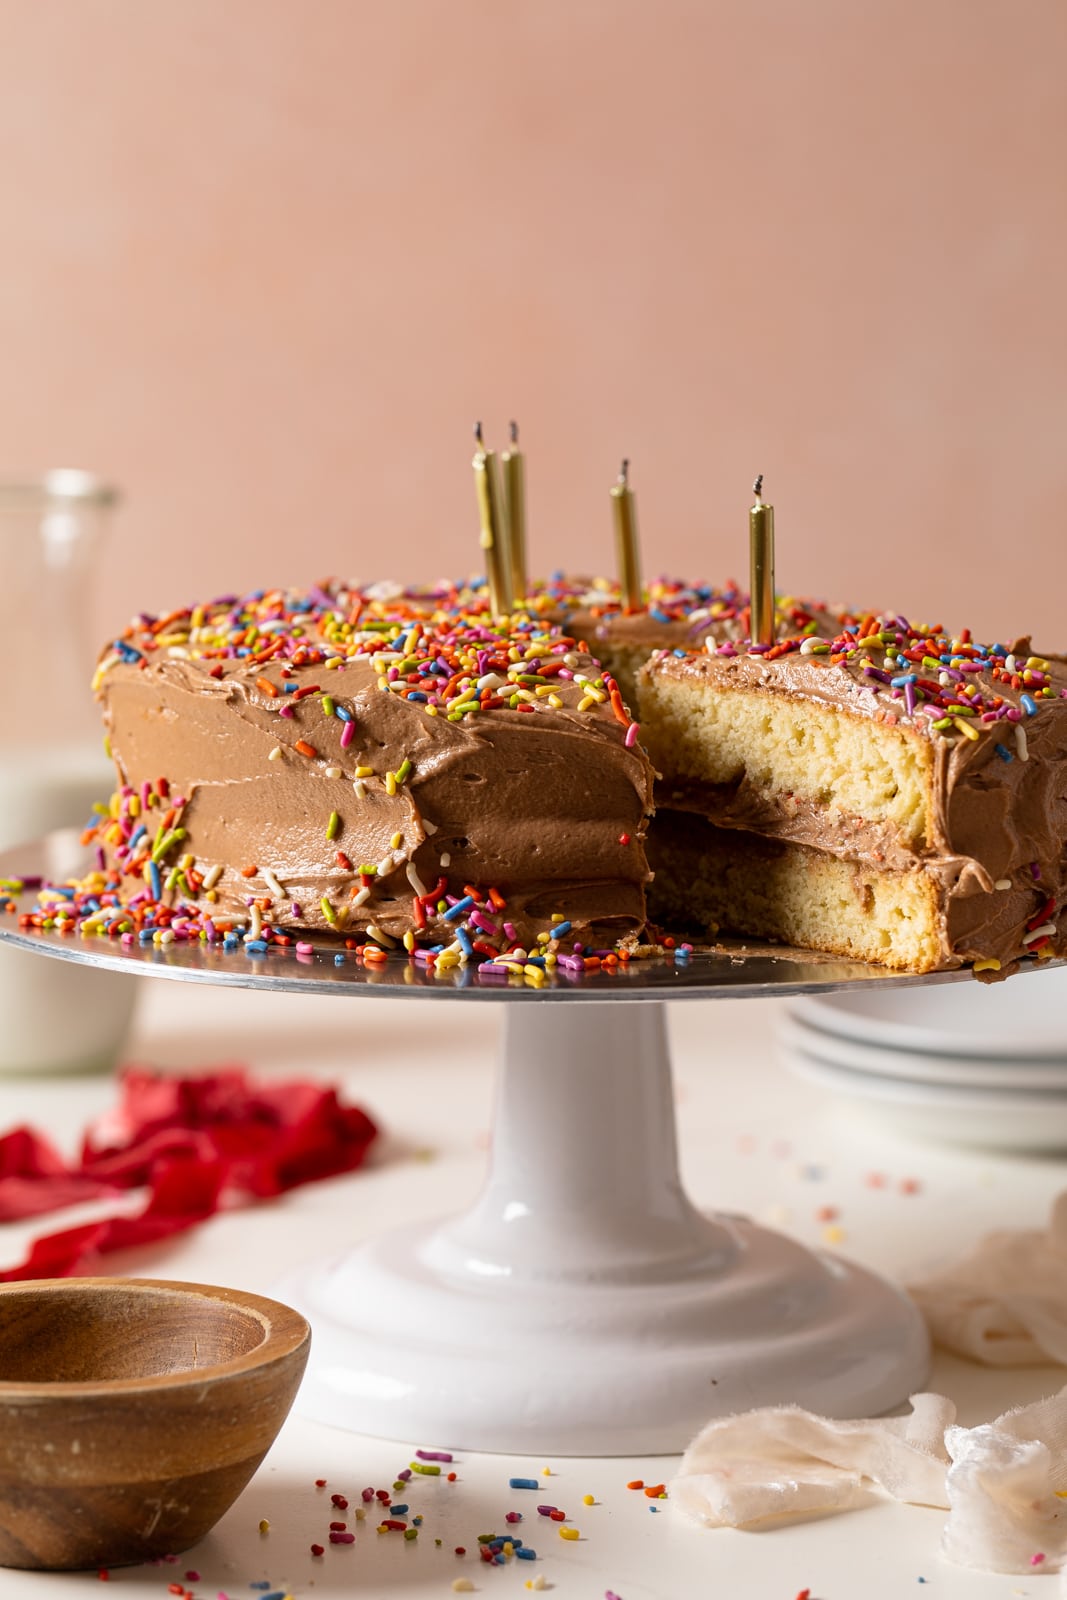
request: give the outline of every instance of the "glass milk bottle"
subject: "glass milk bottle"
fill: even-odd
[[[7,850],[60,829],[83,829],[95,801],[106,800],[114,785],[114,772],[103,751],[101,723],[88,686],[100,642],[93,637],[92,594],[102,546],[117,496],[114,489],[87,473],[64,468],[36,480],[0,480],[0,613],[3,693],[0,697],[0,849]],[[0,947],[0,1072],[95,1070],[113,1066],[128,1029],[137,980]]]

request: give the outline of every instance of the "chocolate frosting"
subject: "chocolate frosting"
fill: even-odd
[[[500,892],[515,942],[528,947],[563,917],[575,937],[602,943],[643,927],[648,873],[643,843],[651,804],[651,767],[604,686],[590,703],[586,680],[601,680],[601,667],[558,629],[526,624],[495,641],[483,618],[442,612],[438,599],[367,602],[366,593],[333,586],[311,598],[286,593],[275,607],[282,622],[260,637],[282,646],[268,661],[218,650],[217,639],[244,636],[230,618],[264,611],[262,601],[229,603],[176,617],[163,630],[146,618],[104,655],[97,686],[120,780],[135,790],[165,774],[172,794],[184,799],[182,845],[202,878],[220,864],[215,914],[244,917],[250,898],[269,899],[268,919],[277,927],[352,932],[371,926],[396,939],[413,928],[413,899],[442,887],[423,909],[420,943],[451,943],[457,928],[435,908],[475,887]],[[420,679],[415,701],[379,684],[398,656],[391,643],[421,612],[421,634],[413,652],[428,662],[460,638],[505,668],[484,672],[483,709],[456,717],[426,712],[441,677]],[[528,650],[536,638],[535,658],[517,664],[539,688],[538,659],[564,671],[545,680],[555,702],[529,691],[521,711],[495,692],[513,690],[501,650]],[[350,717],[355,735],[344,745],[346,722],[324,710],[323,694]],[[407,762],[411,768],[397,785],[387,779]],[[285,888],[279,900],[263,870]]]

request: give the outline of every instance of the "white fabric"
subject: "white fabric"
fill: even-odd
[[[708,1525],[746,1526],[779,1515],[842,1510],[861,1497],[865,1480],[879,1485],[896,1498],[926,1505],[947,1506],[945,1432],[955,1417],[955,1406],[939,1395],[924,1394],[913,1397],[910,1416],[867,1420],[832,1421],[794,1407],[766,1408],[711,1421],[689,1446],[669,1492],[672,1500],[688,1515]]]
[[[768,1408],[711,1421],[693,1440],[669,1489],[681,1513],[708,1526],[754,1526],[782,1516],[844,1510],[874,1487],[904,1502],[949,1508],[941,1545],[945,1554],[959,1564],[1000,1572],[1062,1571],[1061,1595],[1067,1600],[1067,1390],[971,1429],[956,1425],[954,1403],[934,1393],[914,1396],[909,1416],[835,1422],[792,1407]],[[1067,1362],[1067,1192],[1055,1201],[1047,1230],[991,1233],[965,1259],[911,1291],[926,1317],[934,1342],[985,1364],[1003,1367]]]
[[[691,1444],[669,1489],[671,1500],[685,1516],[709,1526],[752,1527],[784,1515],[824,1513],[849,1508],[872,1484],[902,1502],[949,1508],[941,1543],[944,1553],[959,1564],[1000,1572],[1067,1571],[1067,1498],[1067,1422],[1067,1387],[1055,1396],[971,1429],[954,1425],[955,1407],[946,1397],[928,1393],[913,1397],[910,1416],[836,1422],[796,1408],[767,1408],[711,1421]]]
[[[1004,1415],[992,1423],[973,1428],[949,1427],[944,1441],[953,1460],[946,1477],[950,1512],[942,1537],[943,1552],[959,1564],[1000,1572],[1051,1571],[1064,1569],[1067,1552],[1067,1502],[1056,1494],[1067,1486],[1064,1441],[1067,1436],[1067,1388],[1055,1397]]]
[[[1055,1362],[1067,1365],[1067,1191],[1055,1200],[1047,1230],[1000,1231],[986,1236],[971,1254],[945,1271],[909,1290],[925,1316],[935,1343],[987,1365],[1009,1367]]]

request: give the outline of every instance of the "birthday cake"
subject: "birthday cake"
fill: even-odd
[[[774,645],[749,642],[747,598],[734,587],[651,584],[647,609],[635,615],[610,583],[555,579],[508,618],[494,620],[481,586],[408,591],[389,585],[262,592],[137,621],[103,653],[96,679],[120,786],[93,836],[102,864],[119,875],[140,935],[292,943],[311,933],[508,970],[532,957],[624,958],[651,937],[740,933],[921,972],[968,963],[993,975],[1024,957],[1061,953],[1057,913],[1064,891],[1067,773],[1062,725],[1067,669],[1018,644],[985,646],[892,616],[859,616],[796,600],[779,600]]]

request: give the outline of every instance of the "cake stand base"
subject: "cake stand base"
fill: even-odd
[[[278,1287],[313,1323],[312,1355],[296,1408],[312,1418],[376,1436],[511,1454],[622,1455],[679,1451],[709,1418],[757,1406],[792,1403],[836,1417],[880,1414],[924,1385],[930,1357],[925,1329],[917,1310],[901,1292],[873,1274],[733,1216],[703,1216],[688,1200],[680,1183],[664,1006],[659,1002],[507,1006],[488,1184],[472,1211],[451,1221],[386,1234],[329,1263],[304,1267]]]

